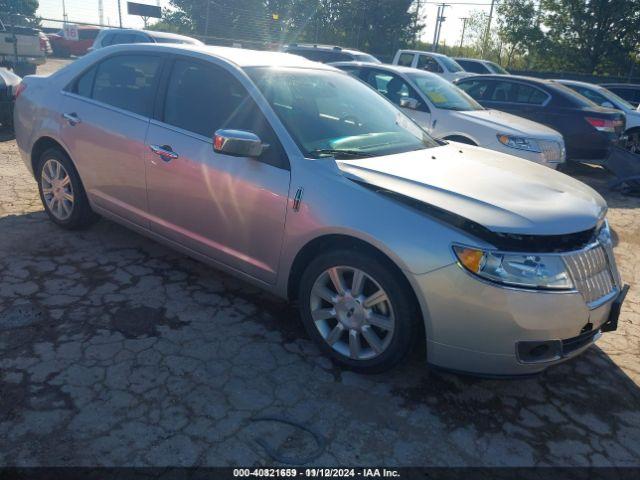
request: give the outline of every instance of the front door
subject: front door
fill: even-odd
[[[64,123],[61,132],[62,140],[73,154],[73,159],[82,179],[88,195],[94,204],[138,225],[147,226],[146,215],[147,205],[144,158],[146,153],[145,141],[162,60],[162,56],[143,54],[124,54],[110,57],[90,69],[78,78],[64,97],[63,106]]]
[[[283,148],[264,116],[247,91],[229,71],[212,63],[180,57],[174,61],[167,83],[162,110],[150,124],[147,140],[147,189],[152,230],[191,249],[268,283],[274,283],[282,244],[290,179],[289,163]],[[258,159],[234,157],[214,152],[212,142],[213,133],[221,128],[251,131],[257,134],[268,147]]]

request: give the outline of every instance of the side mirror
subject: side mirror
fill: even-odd
[[[410,97],[402,97],[400,100],[400,107],[409,109],[413,110],[417,110],[419,106],[419,102],[417,99]]]
[[[220,129],[215,132],[213,140],[213,148],[215,152],[233,156],[255,158],[259,157],[266,147],[258,136],[251,132],[240,130],[224,129]]]
[[[602,107],[611,108],[616,108],[615,105],[608,101],[603,101],[601,105]]]

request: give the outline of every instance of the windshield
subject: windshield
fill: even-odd
[[[387,155],[437,146],[437,142],[394,106],[375,91],[346,73],[313,69],[250,67],[245,70],[265,97],[305,156],[313,158],[332,156],[339,158],[352,158]]]
[[[488,64],[489,69],[493,71],[493,73],[500,74],[509,74],[509,72],[499,65],[493,62],[486,62],[487,66]]]
[[[444,56],[440,57],[439,58],[439,59],[449,72],[461,72],[465,70],[454,60],[448,57]]]
[[[427,97],[432,102],[434,106],[441,109],[461,111],[483,110],[484,108],[470,96],[465,92],[451,83],[435,75],[422,74],[418,73],[407,73],[407,75],[412,81],[421,93]]]
[[[604,88],[598,89],[598,92],[608,99],[612,103],[620,107],[625,110],[634,110],[634,107],[626,100],[622,98],[613,92],[603,87]]]

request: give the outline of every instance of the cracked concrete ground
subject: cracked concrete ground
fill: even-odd
[[[607,334],[585,354],[532,379],[513,381],[484,380],[427,371],[419,354],[408,363],[384,375],[364,376],[337,368],[310,343],[295,312],[283,302],[104,219],[85,232],[65,232],[46,220],[34,182],[21,162],[14,141],[5,135],[0,144],[0,466],[60,466],[269,465],[277,463],[257,441],[265,441],[280,455],[295,459],[312,458],[318,447],[310,433],[277,421],[254,421],[262,417],[297,420],[327,439],[326,448],[313,465],[543,466],[547,465],[640,466],[640,200],[605,192],[606,175],[599,169],[583,167],[572,172],[604,193],[611,208],[609,216],[615,235],[616,253],[623,278],[631,286],[617,332]]]

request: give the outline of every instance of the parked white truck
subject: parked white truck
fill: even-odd
[[[48,41],[44,35],[38,30],[33,28],[21,26],[6,26],[0,19],[0,67],[4,67],[13,70],[15,74],[22,77],[26,75],[35,74],[38,65],[44,64],[46,61],[47,45]]]

